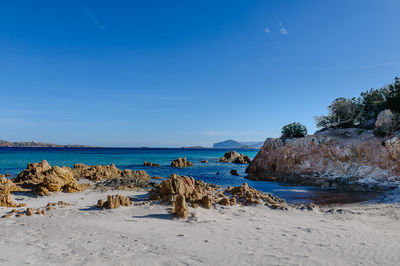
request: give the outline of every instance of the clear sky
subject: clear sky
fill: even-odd
[[[43,141],[64,144],[81,144],[107,146],[151,146],[176,147],[192,145],[210,146],[215,142],[231,138],[241,141],[263,141],[267,137],[278,137],[283,125],[296,121],[306,125],[310,134],[316,130],[313,116],[327,113],[326,107],[335,97],[357,97],[362,90],[381,87],[400,75],[400,0],[256,1],[188,1],[70,1],[0,1],[0,139],[15,141]]]

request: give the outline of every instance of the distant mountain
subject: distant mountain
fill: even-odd
[[[218,149],[234,149],[259,148],[263,145],[263,142],[239,142],[234,140],[230,140],[232,139],[221,142],[215,143],[213,144],[213,148]]]
[[[77,145],[61,145],[48,143],[40,142],[12,142],[1,140],[0,141],[0,147],[55,147],[74,148],[78,148],[89,147],[91,146]]]
[[[261,148],[264,143],[265,142],[239,142],[243,145],[257,148]]]

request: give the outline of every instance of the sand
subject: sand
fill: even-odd
[[[269,209],[264,206],[217,206],[209,210],[201,208],[190,209],[192,216],[187,220],[174,219],[168,212],[168,207],[157,204],[140,206],[122,207],[112,210],[99,210],[92,207],[99,199],[106,199],[108,192],[90,191],[72,194],[60,193],[47,197],[34,198],[22,195],[15,195],[16,202],[23,202],[32,208],[43,207],[49,202],[65,201],[74,205],[57,208],[48,212],[46,216],[16,217],[0,219],[1,232],[0,237],[0,265],[7,265],[198,265],[202,264],[213,265],[395,265],[400,262],[400,206],[396,204],[356,204],[313,211],[290,210],[286,211]],[[114,191],[111,193],[133,196],[137,199],[146,198],[146,192]],[[0,208],[0,215],[5,214],[10,208]]]

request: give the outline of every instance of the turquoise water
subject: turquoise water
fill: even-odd
[[[90,165],[99,165],[114,164],[121,169],[144,170],[151,176],[160,176],[167,177],[172,173],[189,176],[225,187],[230,186],[237,186],[246,182],[251,186],[261,191],[270,193],[283,198],[290,202],[300,202],[305,203],[310,202],[321,203],[350,202],[361,201],[372,198],[377,194],[365,193],[347,192],[300,186],[291,186],[276,182],[253,181],[244,178],[247,165],[243,165],[227,163],[219,163],[219,159],[228,150],[212,149],[174,149],[120,148],[27,148],[0,148],[0,174],[11,173],[9,174],[16,175],[26,168],[27,164],[33,162],[38,162],[42,160],[47,160],[51,165],[66,166],[72,167],[76,163],[82,163]],[[185,157],[195,165],[193,167],[181,168],[170,168],[171,161],[179,157]],[[240,153],[246,154],[252,158],[257,154],[258,150],[240,150]],[[143,166],[143,161],[149,161],[155,163],[159,163],[162,167],[147,167]],[[232,169],[236,169],[240,176],[233,176],[228,172]],[[209,163],[201,163],[200,161],[206,159]]]

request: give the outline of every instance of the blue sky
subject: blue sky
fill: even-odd
[[[215,142],[231,138],[241,141],[263,140],[267,137],[278,137],[283,125],[296,121],[306,125],[310,134],[316,130],[313,116],[327,113],[326,107],[335,97],[357,97],[362,90],[381,87],[400,74],[400,24],[399,20],[400,0],[270,1],[150,1],[0,1],[0,139],[15,141],[43,141],[64,144],[82,144],[106,146],[151,146],[176,147],[192,145],[210,146]]]

